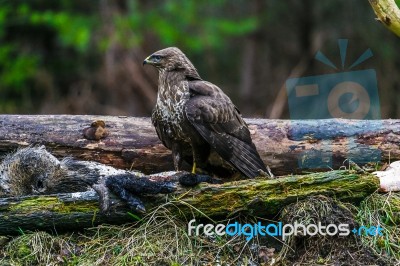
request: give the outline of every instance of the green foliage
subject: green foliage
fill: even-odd
[[[51,43],[54,38],[57,43],[49,44],[52,46],[60,45],[59,49],[73,49],[77,52],[83,53],[89,48],[90,34],[93,27],[93,18],[89,16],[77,14],[62,8],[66,7],[62,4],[57,8],[64,11],[51,10],[46,8],[45,4],[41,5],[36,1],[28,2],[10,1],[0,7],[0,113],[7,113],[22,112],[32,111],[35,101],[35,97],[40,98],[43,93],[35,89],[35,80],[37,80],[38,73],[46,67],[44,63],[48,60],[49,53],[42,47],[44,42]],[[57,73],[56,68],[53,72]]]
[[[374,21],[371,8],[367,2],[358,4],[346,0],[332,1],[316,1],[298,4],[275,0],[269,1],[220,0],[212,1],[178,0],[154,1],[125,0],[119,1],[100,1],[42,0],[20,1],[2,0],[0,6],[0,113],[37,113],[45,101],[58,103],[47,108],[46,112],[59,103],[61,107],[53,112],[73,112],[73,108],[66,107],[84,90],[91,91],[85,95],[100,105],[109,104],[111,108],[98,108],[88,105],[88,113],[114,109],[116,102],[125,97],[127,86],[134,92],[132,103],[143,103],[143,82],[137,82],[140,75],[146,79],[147,72],[141,69],[131,76],[132,69],[123,65],[129,60],[139,60],[148,53],[167,46],[178,46],[194,61],[200,73],[227,91],[245,115],[257,110],[258,115],[266,114],[264,108],[271,105],[285,77],[304,55],[314,53],[316,44],[321,32],[329,33],[318,48],[334,42],[337,37],[355,39],[373,50],[383,68],[378,75],[386,84],[381,98],[384,102],[393,101],[386,109],[393,113],[398,113],[393,96],[396,84],[395,74],[398,58],[396,47],[397,39],[386,40],[385,33]],[[125,111],[133,114],[147,114],[151,111],[144,104]],[[234,99],[245,92],[247,79],[252,92],[248,99]],[[249,54],[248,60],[242,61],[249,48],[256,52]],[[240,103],[245,100],[254,101],[252,105]],[[315,66],[310,66],[306,71],[312,73]],[[76,112],[86,111],[86,104],[82,109],[77,108]],[[374,68],[380,70],[375,63]],[[400,0],[395,0],[399,6]]]
[[[152,10],[145,19],[146,25],[149,25],[159,37],[162,42],[167,46],[175,45],[178,43],[189,50],[200,51],[208,47],[215,49],[224,47],[230,41],[229,37],[244,35],[253,31],[258,27],[257,19],[251,16],[247,16],[232,18],[228,18],[224,10],[228,1],[205,2],[191,0],[187,1],[167,1],[156,9]],[[216,15],[211,17],[208,13],[211,9]]]
[[[199,53],[207,48],[222,49],[231,37],[241,36],[253,31],[258,27],[256,18],[244,15],[230,17],[224,12],[229,1],[221,0],[207,3],[193,0],[183,1],[178,0],[164,1],[149,5],[137,0],[124,1],[124,7],[102,6],[104,3],[88,1],[4,1],[0,6],[0,113],[33,112],[45,93],[56,89],[61,94],[68,90],[71,83],[75,82],[85,73],[95,72],[104,53],[109,49],[111,44],[116,44],[128,50],[143,45],[146,36],[153,36],[159,41],[159,48],[166,46],[179,46],[183,49]],[[53,88],[43,88],[40,73],[47,73],[52,79]]]
[[[61,43],[66,46],[71,46],[75,48],[81,52],[85,52],[87,49],[89,44],[91,27],[91,19],[87,17],[83,16],[78,16],[64,12],[58,12],[46,11],[44,12],[32,12],[29,18],[32,25],[39,25],[48,26],[55,29],[59,37]]]
[[[9,45],[5,44],[5,45],[0,46],[0,56],[1,68],[4,70],[0,74],[0,78],[2,85],[13,88],[16,91],[20,91],[27,79],[31,77],[35,74],[35,70],[37,63],[37,56],[26,53],[18,53],[17,49]]]

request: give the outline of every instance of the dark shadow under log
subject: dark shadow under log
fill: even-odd
[[[312,195],[324,195],[348,202],[358,202],[368,196],[379,188],[379,179],[375,176],[367,173],[361,174],[349,171],[331,171],[322,173],[317,173],[300,176],[289,176],[274,180],[264,179],[255,179],[232,182],[216,185],[202,183],[193,188],[187,188],[179,187],[176,192],[166,195],[149,196],[142,198],[148,211],[168,202],[166,206],[174,215],[191,217],[193,214],[197,217],[204,215],[211,217],[228,217],[237,213],[252,214],[257,216],[274,217],[284,206]],[[51,230],[55,231],[74,230],[93,226],[103,223],[118,224],[136,221],[135,217],[129,214],[129,209],[115,197],[111,211],[108,215],[99,212],[98,196],[93,190],[88,192],[59,194],[55,195],[29,196],[0,199],[0,235],[17,234],[22,230]]]

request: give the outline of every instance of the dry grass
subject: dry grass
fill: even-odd
[[[344,236],[335,235],[333,236],[317,234],[312,236],[300,234],[298,235],[291,235],[285,242],[286,244],[278,255],[278,260],[285,265],[386,265],[389,261],[377,255],[371,247],[365,245],[361,242],[359,237],[350,232],[350,235]],[[354,228],[358,228],[361,223],[355,220],[355,214],[357,210],[353,205],[345,204],[324,196],[314,196],[290,205],[285,208],[282,212],[282,220],[283,224],[293,224],[296,222],[306,226],[312,224],[316,225],[319,221],[324,226],[331,224],[348,224],[351,231]]]
[[[40,232],[26,234],[16,237],[5,245],[1,250],[3,257],[0,261],[0,265],[217,265],[218,261],[222,262],[226,265],[242,264],[246,265],[258,259],[256,252],[258,245],[256,239],[250,243],[242,237],[221,237],[189,236],[187,232],[187,220],[172,216],[164,204],[151,212],[144,218],[130,225],[118,226],[104,225],[89,229],[82,234],[76,234],[65,236],[52,236],[48,233]]]
[[[366,226],[379,226],[383,228],[383,236],[375,237],[362,237],[362,242],[367,246],[371,247],[378,255],[392,258],[398,262],[396,263],[400,266],[400,193],[390,193],[384,194],[374,193],[362,202],[358,211],[357,220],[364,224]]]
[[[69,235],[54,236],[44,232],[26,233],[12,239],[0,239],[0,265],[173,265],[270,265],[274,260],[276,265],[330,265],[351,262],[351,265],[364,265],[369,262],[376,264],[399,263],[400,251],[399,245],[400,233],[398,227],[399,222],[400,195],[396,194],[383,195],[375,194],[363,202],[359,208],[321,196],[313,197],[289,206],[282,213],[281,220],[285,223],[296,221],[306,224],[322,221],[330,223],[348,223],[368,225],[382,225],[385,229],[385,238],[361,237],[349,236],[345,238],[316,236],[310,237],[299,236],[290,238],[283,244],[271,238],[257,237],[247,242],[243,236],[227,237],[188,236],[187,225],[191,217],[182,218],[173,216],[164,205],[153,210],[146,216],[129,225],[121,226],[104,225],[89,229],[82,233],[76,233]],[[205,217],[200,221],[204,223],[228,223],[234,220],[243,223],[255,223],[262,220],[257,217],[241,216],[223,221],[213,221]],[[193,215],[198,217],[203,215],[193,208]],[[390,258],[385,261],[383,257]]]
[[[32,234],[24,234],[11,240],[3,249],[9,260],[1,260],[2,264],[8,265],[4,262],[7,262],[12,265],[55,265],[64,262],[66,257],[72,252],[72,246],[69,244],[68,237],[63,238],[54,236],[44,232],[39,232]]]

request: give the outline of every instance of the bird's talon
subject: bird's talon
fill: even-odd
[[[196,174],[196,163],[194,162],[193,164],[191,173],[194,174]]]

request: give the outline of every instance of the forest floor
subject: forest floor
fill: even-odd
[[[351,234],[347,236],[323,236],[318,234],[313,236],[291,235],[283,241],[281,237],[256,236],[247,242],[245,235],[227,236],[188,235],[188,224],[192,217],[185,219],[172,216],[165,205],[152,210],[143,218],[132,215],[132,224],[121,226],[102,225],[79,232],[58,234],[43,232],[21,232],[18,237],[0,236],[0,265],[173,265],[317,265],[400,265],[400,193],[379,194],[375,193],[356,206],[322,196],[315,196],[288,206],[273,221],[254,216],[237,216],[221,221],[204,218],[196,223],[227,224],[237,222],[241,224],[255,224],[259,222],[265,224],[281,222],[285,224],[296,222],[308,225],[318,220],[325,224],[348,223],[350,227],[371,226],[381,226],[383,235],[373,236]],[[199,211],[193,209],[193,214]]]

